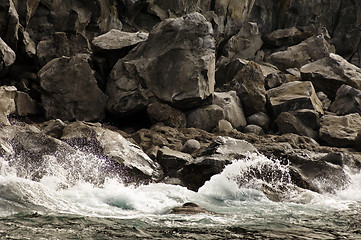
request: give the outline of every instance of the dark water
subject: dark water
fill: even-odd
[[[361,239],[361,174],[350,175],[352,181],[346,189],[336,190],[334,194],[319,194],[297,188],[288,182],[287,167],[261,156],[253,155],[246,161],[236,161],[220,174],[215,176],[196,193],[182,187],[164,184],[153,184],[141,186],[125,186],[119,179],[109,178],[101,185],[95,185],[79,178],[68,178],[69,170],[52,162],[49,173],[39,181],[32,181],[24,176],[20,177],[15,168],[9,165],[7,160],[0,158],[0,239]],[[172,207],[181,205],[186,202],[194,202],[215,213],[213,214],[181,215],[167,214]],[[260,188],[265,184],[271,189],[283,189],[279,193],[280,202],[270,201]],[[255,172],[266,169],[280,173],[270,178],[257,178]],[[76,155],[73,161],[100,161],[95,157]],[[85,169],[88,175],[90,169]]]

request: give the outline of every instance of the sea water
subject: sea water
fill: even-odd
[[[67,161],[59,163],[54,156],[46,156],[42,171],[42,177],[35,181],[30,178],[31,174],[17,164],[16,159],[0,158],[0,239],[361,239],[361,174],[350,174],[351,184],[343,189],[336,189],[334,194],[321,194],[298,188],[292,184],[289,174],[289,166],[274,159],[270,159],[260,154],[251,154],[245,159],[235,160],[219,174],[214,176],[196,192],[192,191],[180,186],[158,183],[143,185],[135,185],[124,184],[121,177],[106,172],[106,161],[92,154],[79,151],[71,155]],[[180,215],[169,214],[169,210],[186,202],[194,202],[215,214]]]

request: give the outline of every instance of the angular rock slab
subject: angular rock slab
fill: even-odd
[[[358,113],[349,114],[344,116],[340,116],[326,115],[321,118],[321,127],[319,131],[320,139],[326,142],[328,145],[338,147],[350,147],[354,146],[357,135],[361,129],[361,117]]]
[[[141,42],[147,41],[149,33],[141,32],[140,31],[135,33],[121,31],[119,30],[113,29],[108,32],[102,35],[98,36],[93,39],[92,44],[96,49],[107,50],[112,50],[121,49],[125,47],[135,45]]]
[[[147,41],[139,45],[128,54],[125,58],[118,61],[111,72],[107,87],[107,93],[109,96],[108,108],[110,112],[117,113],[127,113],[145,108],[148,103],[148,94],[153,95],[162,100],[176,106],[187,108],[198,106],[200,102],[204,100],[214,92],[215,54],[215,44],[213,36],[213,32],[211,24],[199,13],[192,13],[179,18],[167,19],[155,26],[150,33]],[[141,99],[137,103],[136,99]],[[133,104],[125,104],[129,102]]]
[[[295,82],[286,83],[276,88],[271,89],[267,91],[267,96],[275,117],[279,115],[280,113],[285,112],[293,111],[301,109],[310,109],[316,111],[318,114],[323,115],[322,103],[318,98],[311,82],[307,81],[306,82],[298,81],[293,81]]]
[[[215,104],[208,106],[196,109],[188,113],[187,118],[187,127],[192,127],[202,129],[208,131],[209,131],[216,127],[219,121],[225,118],[223,109],[219,106]]]
[[[160,179],[162,177],[163,173],[158,163],[154,162],[136,145],[130,142],[118,133],[94,124],[93,125],[78,121],[70,124],[65,127],[61,139],[72,145],[78,146],[82,144],[91,151],[97,151],[102,155],[107,157],[123,165],[141,178],[146,178],[156,180]]]
[[[344,84],[348,85],[354,88],[361,90],[361,69],[354,65],[348,62],[343,58],[336,54],[332,54],[312,63],[303,66],[300,70],[302,79],[308,81],[312,81],[316,89],[325,93],[329,98],[334,99],[336,95],[336,91]]]
[[[339,115],[344,115],[352,113],[357,113],[361,115],[361,90],[359,90],[347,85],[342,85],[337,91],[335,100],[331,105],[329,110]]]
[[[11,65],[15,62],[16,56],[15,52],[0,38],[0,71],[1,71],[3,67],[7,67]]]
[[[279,68],[283,70],[290,68],[300,68],[304,65],[322,58],[327,56],[331,53],[335,51],[333,46],[330,45],[326,40],[324,34],[319,35],[310,37],[304,41],[297,45],[289,47],[284,51],[276,52],[270,55],[269,60],[272,64],[276,65]]]
[[[45,91],[41,96],[46,118],[58,118],[62,120],[80,120],[91,121],[104,119],[107,97],[99,88],[96,80],[93,74],[93,71],[88,63],[89,55],[85,54],[78,54],[72,57],[64,57],[53,59],[42,68],[38,73],[41,86]]]

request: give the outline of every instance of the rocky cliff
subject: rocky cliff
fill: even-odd
[[[235,0],[102,0],[82,1],[58,0],[5,0],[0,3],[0,88],[1,157],[13,158],[22,154],[39,167],[50,151],[73,151],[76,146],[100,155],[114,163],[113,169],[142,181],[162,181],[183,185],[195,190],[234,159],[244,157],[247,152],[257,152],[289,161],[293,170],[292,177],[299,187],[319,191],[329,191],[334,188],[320,189],[315,182],[328,181],[331,186],[341,187],[348,183],[343,169],[346,165],[358,172],[361,162],[361,4],[357,1]],[[34,168],[34,177],[42,174]]]

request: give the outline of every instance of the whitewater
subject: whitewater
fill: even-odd
[[[180,186],[161,183],[143,184],[124,184],[121,177],[107,172],[107,161],[96,156],[79,150],[60,163],[53,156],[47,156],[41,169],[28,171],[23,162],[12,159],[0,158],[0,239],[361,239],[361,173],[349,173],[350,183],[345,189],[335,189],[334,193],[317,193],[299,188],[292,184],[289,174],[289,166],[282,164],[276,159],[270,159],[260,154],[250,154],[244,159],[235,160],[219,174],[214,176],[195,192]],[[187,202],[196,203],[214,214],[170,214],[170,210]],[[41,178],[34,180],[34,171],[41,171]]]

